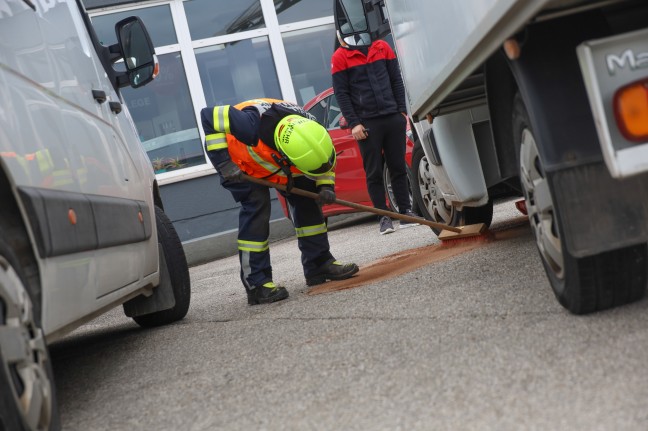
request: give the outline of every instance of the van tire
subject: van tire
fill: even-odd
[[[514,98],[512,117],[513,121],[513,134],[516,144],[520,177],[530,224],[543,265],[553,291],[559,303],[573,314],[585,314],[614,307],[635,301],[643,297],[648,279],[648,252],[646,243],[603,252],[590,256],[579,257],[573,256],[565,245],[570,234],[561,223],[561,207],[555,196],[551,183],[545,174],[542,161],[526,107],[519,93]],[[536,190],[549,189],[549,193],[536,193]]]
[[[458,226],[483,223],[488,227],[491,224],[493,216],[493,203],[492,199],[483,206],[475,207],[469,207],[465,206],[463,210],[459,210],[452,206],[447,204],[442,200],[433,201],[434,199],[430,192],[431,188],[434,187],[433,178],[429,178],[429,175],[423,175],[423,172],[429,172],[428,166],[428,162],[420,142],[418,139],[415,143],[412,155],[412,169],[413,173],[412,188],[412,194],[419,214],[427,220],[452,226]],[[445,218],[439,214],[434,212],[432,208],[443,206],[446,214]],[[441,233],[441,229],[431,227],[437,236]]]
[[[168,273],[171,283],[175,300],[175,304],[172,308],[144,315],[134,316],[133,319],[137,324],[143,327],[154,327],[168,324],[183,319],[186,315],[189,308],[191,292],[189,272],[185,254],[181,242],[175,229],[168,217],[160,207],[155,206],[156,221],[158,242],[163,250],[166,263],[167,271],[160,269],[161,277]]]
[[[21,352],[13,359],[6,357],[11,345],[3,346],[0,338],[0,408],[0,430],[29,430],[33,429],[60,430],[60,421],[55,388],[55,383],[49,354],[39,316],[35,313],[34,300],[29,292],[36,292],[40,289],[35,262],[26,250],[30,249],[26,231],[0,215],[0,327],[5,331],[5,335],[12,334],[18,337],[17,342],[28,346],[28,354]],[[31,386],[31,396],[29,403],[35,411],[30,415],[22,409],[18,396],[25,393],[25,385]]]

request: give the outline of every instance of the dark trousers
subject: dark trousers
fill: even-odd
[[[359,147],[363,161],[369,195],[374,207],[387,210],[385,191],[383,181],[383,166],[385,162],[390,172],[391,183],[397,205],[401,213],[411,209],[407,180],[407,167],[405,159],[406,147],[406,119],[401,113],[374,118],[363,119],[362,123],[365,128],[370,128],[367,139],[358,142]]]
[[[221,184],[230,191],[234,199],[240,203],[238,242],[241,280],[248,291],[273,279],[268,240],[271,203],[270,188],[248,182],[232,183],[221,178]],[[301,252],[301,261],[306,279],[315,273],[317,268],[334,259],[330,252],[325,221],[318,203],[312,199],[290,194],[286,196],[298,239],[298,246]],[[315,182],[305,177],[295,177],[295,187],[316,192]]]

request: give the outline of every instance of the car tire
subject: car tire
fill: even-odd
[[[55,383],[49,353],[40,321],[39,307],[35,306],[33,292],[38,292],[40,288],[39,278],[36,263],[31,254],[27,234],[22,227],[14,223],[9,223],[0,216],[0,330],[3,334],[0,340],[0,430],[60,430],[60,420],[56,396]]]
[[[143,327],[154,327],[168,324],[183,319],[188,312],[191,293],[189,271],[183,247],[176,231],[172,223],[162,209],[156,205],[155,210],[158,242],[164,254],[164,259],[160,261],[166,263],[166,269],[160,267],[161,277],[170,277],[175,303],[172,308],[152,313],[133,317],[134,322]]]
[[[449,204],[441,197],[431,173],[428,160],[418,139],[413,149],[412,158],[412,167],[414,179],[411,183],[415,184],[412,190],[414,200],[417,204],[419,214],[427,220],[452,226],[458,226],[483,223],[487,226],[491,225],[493,214],[493,200],[482,206],[476,207],[464,207],[462,211]],[[431,228],[438,236],[442,229]]]
[[[572,255],[564,245],[567,241],[570,234],[561,224],[561,208],[555,201],[555,194],[545,174],[542,161],[527,110],[521,96],[517,94],[514,100],[512,116],[513,122],[513,136],[516,141],[521,180],[529,220],[541,259],[552,289],[559,303],[573,314],[585,314],[610,308],[635,301],[643,297],[648,279],[646,268],[648,261],[648,254],[646,244],[642,244],[604,252],[592,256],[578,257]]]
[[[383,183],[385,192],[387,199],[388,207],[393,211],[398,213],[399,209],[397,204],[391,183],[391,179],[389,170],[385,162],[383,169]],[[410,204],[410,207],[414,213],[418,214],[418,206],[415,201],[412,192],[412,184],[415,184],[413,174],[410,168],[406,166],[407,172],[408,188]]]

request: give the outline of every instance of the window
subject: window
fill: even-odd
[[[136,89],[126,87],[121,90],[135,124],[143,146],[147,152],[157,173],[206,163],[203,148],[195,118],[181,56],[178,52],[159,56],[160,67],[163,73],[147,86]]]
[[[265,27],[260,0],[191,0],[183,3],[192,39],[195,40],[230,34],[253,29]]]
[[[281,93],[267,36],[197,49],[195,53],[205,97],[208,106],[228,104],[233,105],[243,101],[255,98],[265,97],[281,99]]]
[[[335,95],[332,95],[329,99],[328,122],[327,129],[337,129],[341,128],[340,123],[341,118],[343,118],[342,114],[336,99]]]
[[[326,127],[326,116],[327,106],[329,98],[324,98],[316,104],[312,106],[308,112],[316,118],[317,122],[321,124],[322,126]]]
[[[158,54],[160,65],[160,76],[148,85],[140,89],[123,88],[121,92],[132,116],[144,147],[158,173],[176,169],[209,164],[205,158],[196,111],[203,102],[199,91],[203,92],[206,106],[229,104],[233,105],[249,99],[264,97],[282,99],[283,96],[270,42],[283,28],[282,39],[286,56],[297,101],[301,106],[323,91],[331,87],[330,62],[336,40],[334,26],[326,23],[332,18],[334,2],[329,0],[168,0],[151,2],[124,0],[81,0],[92,8],[125,6],[118,10],[97,10],[92,21],[100,41],[107,46],[116,43],[115,24],[126,17],[137,16],[145,23]],[[265,7],[273,5],[280,25],[302,22],[296,26],[267,29],[261,4]],[[320,107],[312,107],[314,113],[323,124],[327,124],[329,112],[326,102]],[[188,29],[194,47],[183,38],[179,43],[176,27]],[[203,174],[202,167],[190,171],[199,175]],[[287,76],[282,76],[281,85],[289,84]],[[117,63],[115,67],[119,70],[124,65]],[[176,177],[164,175],[165,180]],[[195,58],[188,59],[192,51]],[[186,18],[186,23],[177,21]]]
[[[303,105],[318,94],[332,86],[332,81],[330,67],[335,38],[335,33],[333,24],[319,27],[283,33],[283,40],[298,103]]]
[[[115,24],[125,18],[132,16],[138,16],[144,23],[155,47],[176,44],[177,40],[175,29],[173,24],[170,10],[168,5],[131,10],[92,17],[92,22],[99,39],[104,46],[108,46],[116,43]]]
[[[330,0],[274,0],[275,10],[278,16],[279,24],[283,24],[312,19],[326,17],[333,15],[333,2]]]

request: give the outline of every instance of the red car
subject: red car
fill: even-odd
[[[368,206],[373,206],[369,197],[366,184],[366,178],[361,156],[357,142],[353,137],[349,128],[340,110],[332,88],[329,88],[304,105],[304,109],[314,116],[320,124],[327,128],[337,152],[337,159],[335,191],[338,199],[344,200]],[[410,170],[414,140],[408,123],[406,135],[406,160],[408,167],[408,174],[409,184],[416,184]],[[325,218],[345,213],[357,212],[359,210],[336,204],[324,205],[322,209]],[[388,171],[385,164],[383,172],[383,180],[387,202],[390,208],[397,210],[392,190]],[[279,194],[278,196],[285,215],[290,219],[285,199]],[[410,187],[410,201],[412,201],[412,196]]]

